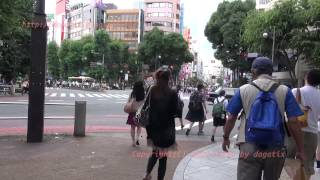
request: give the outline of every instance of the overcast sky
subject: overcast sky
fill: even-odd
[[[199,49],[199,57],[205,60],[209,60],[213,59],[213,51],[210,44],[204,35],[204,29],[213,12],[215,11],[219,3],[224,0],[181,0],[182,3],[184,3],[185,10],[184,13],[184,26],[191,28],[191,33],[192,39],[197,41]],[[104,3],[114,3],[119,9],[138,8],[139,6],[139,2],[144,0],[103,0]],[[46,13],[55,13],[55,4],[56,0],[46,0]],[[92,0],[70,0],[70,4],[78,3],[79,2],[83,2],[90,3]]]

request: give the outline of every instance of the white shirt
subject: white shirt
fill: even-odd
[[[318,123],[320,115],[320,90],[319,90],[312,86],[307,85],[301,88],[300,89],[301,93],[302,105],[305,106],[309,106],[311,109],[308,114],[308,127],[302,129],[303,131],[317,134],[318,132]],[[292,90],[293,93],[296,97],[297,90],[296,88]]]
[[[223,101],[224,110],[226,110],[228,105],[228,101],[224,96],[220,96],[214,100],[214,104],[217,104],[219,100],[219,102],[222,102]]]

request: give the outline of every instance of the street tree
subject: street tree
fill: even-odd
[[[143,63],[151,65],[153,67],[153,71],[158,65],[167,65],[171,66],[180,67],[184,63],[193,61],[193,55],[189,51],[188,43],[184,39],[180,34],[176,33],[170,33],[166,34],[162,31],[155,27],[153,30],[147,33],[144,37],[144,41],[140,44],[139,49],[138,57],[139,61],[143,62]]]
[[[273,40],[275,41],[274,58],[275,63],[279,63],[281,70],[289,70],[293,84],[295,84],[295,78],[294,67],[298,59],[302,56],[307,56],[310,62],[317,62],[317,53],[319,49],[319,29],[315,28],[319,19],[320,2],[317,0],[288,0],[277,4],[272,10],[266,11],[255,11],[250,14],[245,21],[244,25],[245,31],[242,38],[248,47],[253,51],[259,52],[264,55],[271,57],[272,55],[272,48]],[[268,38],[263,37],[263,33],[269,34]]]
[[[58,55],[58,50],[59,50],[58,46],[55,41],[53,41],[48,44],[47,53],[48,70],[50,74],[51,74],[54,79],[58,79],[60,76],[60,63]]]
[[[207,38],[212,44],[212,48],[216,50],[214,56],[218,59],[222,61],[223,66],[229,68],[235,72],[234,74],[241,75],[243,71],[244,72],[248,71],[248,63],[240,56],[242,52],[246,50],[246,45],[242,42],[241,37],[244,31],[242,24],[244,20],[247,16],[249,12],[255,9],[255,2],[251,0],[242,1],[240,0],[230,1],[225,1],[219,4],[217,11],[213,13],[209,21],[206,26],[204,33]]]
[[[12,80],[16,81],[17,77],[23,77],[28,73],[30,65],[30,52],[31,32],[30,28],[22,26],[26,22],[31,22],[32,17],[33,1],[15,0],[17,1],[1,0],[0,5],[0,64],[0,73],[4,79],[8,82]]]

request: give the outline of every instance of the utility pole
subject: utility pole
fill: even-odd
[[[34,7],[34,16],[33,23],[42,25],[38,26],[32,27],[31,38],[31,64],[29,84],[29,94],[28,117],[27,142],[42,142],[43,138],[44,122],[44,102],[45,80],[45,70],[47,38],[47,30],[45,8],[45,0],[36,0]]]
[[[274,62],[275,50],[275,25],[273,28],[273,36],[272,40],[273,38],[272,52],[272,59],[273,69],[276,70],[278,69],[274,67],[276,67]]]

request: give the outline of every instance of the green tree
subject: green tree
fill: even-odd
[[[138,52],[138,57],[139,61],[143,62],[143,63],[151,65],[153,71],[157,66],[157,64],[160,65],[164,64],[179,67],[185,62],[189,62],[193,61],[193,55],[189,51],[187,42],[183,38],[180,34],[176,33],[172,33],[166,34],[162,31],[157,28],[155,28],[144,36],[144,41],[140,44]]]
[[[23,26],[23,22],[31,22],[33,5],[33,1],[15,0],[17,1],[2,0],[0,3],[0,42],[0,73],[7,81],[14,80],[18,77],[24,77],[28,73],[30,65],[30,52],[31,30]]]
[[[69,54],[70,50],[71,40],[64,40],[61,44],[61,45],[58,52],[58,56],[60,60],[60,64],[61,72],[62,72],[61,74],[64,79],[68,78],[69,74],[69,68],[68,63],[70,60]]]
[[[54,77],[52,78],[58,79],[60,76],[60,63],[58,55],[58,51],[59,49],[57,43],[53,41],[48,44],[47,57],[48,67],[49,73]]]
[[[242,1],[240,0],[236,0],[231,2],[225,1],[219,4],[217,11],[213,13],[209,21],[206,26],[205,31],[204,30],[205,35],[212,44],[212,48],[216,49],[215,56],[218,59],[222,61],[223,66],[230,68],[234,71],[238,71],[243,72],[248,70],[248,63],[241,58],[240,53],[246,49],[245,44],[241,41],[241,37],[244,31],[242,24],[248,13],[254,9],[255,9],[255,2],[251,0]]]
[[[286,1],[283,1],[275,6],[272,10],[266,11],[256,11],[251,13],[244,22],[245,31],[242,38],[250,49],[260,52],[265,55],[271,57],[273,38],[268,38],[266,39],[261,35],[266,32],[275,36],[275,49],[274,54],[276,63],[278,62],[281,69],[279,70],[288,70],[294,83],[295,83],[295,78],[294,67],[297,60],[302,56],[307,56],[307,59],[312,63],[317,62],[317,52],[319,52],[319,29],[316,28],[320,19],[319,13],[320,1],[316,0],[290,0]]]

